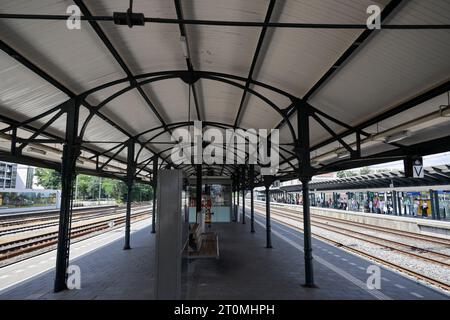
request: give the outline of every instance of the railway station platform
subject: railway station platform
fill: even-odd
[[[384,227],[396,230],[409,232],[418,234],[443,237],[444,238],[450,239],[450,221],[441,221],[415,217],[407,216],[401,216],[382,214],[359,212],[338,209],[319,207],[311,207],[311,213],[323,216],[337,218],[346,221],[355,222],[373,226]],[[300,205],[271,202],[271,206],[282,209],[285,208],[297,211],[302,212],[302,206]],[[265,205],[264,201],[255,200],[255,204]],[[247,201],[249,206],[250,201]]]
[[[304,264],[302,250],[303,236],[300,232],[272,221],[273,249],[265,249],[265,220],[263,216],[255,215],[255,233],[250,233],[249,223],[214,223],[212,229],[218,234],[220,243],[220,259],[205,259],[190,261],[188,269],[189,277],[187,299],[198,300],[219,299],[223,300],[246,299],[265,299],[269,300],[290,299],[317,299],[321,300],[336,299],[379,300],[398,299],[448,299],[449,297],[422,284],[391,271],[381,268],[382,281],[380,290],[368,290],[366,283],[368,276],[366,269],[373,263],[313,238],[316,288],[306,288],[302,286],[304,275]],[[123,250],[123,228],[112,231],[113,241],[84,254],[74,257],[70,263],[80,266],[81,272],[81,289],[65,290],[58,293],[53,293],[54,270],[50,268],[47,272],[10,287],[0,292],[0,299],[85,299],[89,300],[104,299],[153,299],[155,235],[150,232],[149,223],[140,222],[132,225],[131,243],[133,250]],[[74,250],[95,241],[95,237],[72,245]],[[39,264],[40,256],[27,260],[29,264]],[[26,270],[28,267],[25,260],[19,267]],[[12,265],[9,269],[18,271],[18,267]]]

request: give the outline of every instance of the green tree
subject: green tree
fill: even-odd
[[[77,187],[77,199],[98,199],[99,195],[99,190],[100,178],[81,174],[79,174],[76,181]],[[106,178],[101,178],[101,197],[105,197],[111,199],[115,199],[117,202],[122,203],[126,201],[128,189],[126,185],[123,181]],[[47,189],[61,189],[60,173],[49,169],[37,168],[35,173],[37,177],[39,185]],[[149,184],[134,183],[132,201],[149,201],[153,195],[153,190]]]
[[[91,199],[99,199],[99,192],[100,178],[98,177],[88,176],[90,180],[88,187],[88,191],[87,191]],[[101,193],[100,196],[101,198]]]
[[[355,172],[350,170],[347,170],[343,171],[338,171],[336,175],[337,175],[338,178],[346,178],[355,176],[359,175]]]
[[[153,191],[151,186],[147,184],[141,184],[139,183],[134,185],[133,194],[133,201],[148,201],[152,199]]]
[[[368,167],[364,167],[360,169],[360,175],[364,175],[369,174],[373,172],[373,170]]]
[[[92,198],[92,195],[90,195],[90,186],[92,182],[92,178],[91,176],[83,175],[78,175],[77,178],[77,195],[78,199],[88,199]]]
[[[110,198],[117,198],[119,191],[118,181],[111,179],[103,179],[102,182],[102,193],[105,197]]]
[[[39,185],[46,189],[61,189],[61,180],[60,173],[54,170],[42,168],[36,168],[35,173]]]

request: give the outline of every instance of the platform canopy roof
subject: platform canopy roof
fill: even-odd
[[[201,119],[204,128],[280,129],[280,169],[276,175],[285,179],[298,175],[297,110],[310,110],[310,158],[315,174],[400,159],[408,155],[433,153],[450,150],[450,112],[448,93],[450,89],[450,0],[245,0],[134,0],[132,12],[145,14],[145,26],[117,25],[113,20],[113,12],[127,12],[129,0],[0,0],[0,159],[59,169],[65,133],[67,107],[71,101],[81,102],[79,120],[81,151],[77,164],[78,172],[124,178],[127,165],[127,141],[134,139],[138,180],[149,180],[152,176],[152,158],[157,155],[159,168],[171,163],[171,135],[176,128],[192,126],[192,121]],[[367,29],[367,8],[374,3],[381,8],[382,30]],[[80,30],[67,28],[67,8],[77,4],[83,16]],[[238,167],[234,165],[203,165],[206,175],[234,175]],[[195,174],[195,166],[178,165],[190,174]]]
[[[404,170],[396,170],[384,172],[379,172],[351,177],[316,181],[311,181],[310,186],[313,190],[320,191],[336,191],[338,192],[352,190],[366,191],[383,190],[390,190],[394,188],[399,191],[407,191],[429,190],[430,187],[448,190],[450,183],[450,165],[438,165],[440,166],[424,167],[424,178],[419,178],[405,177]],[[271,191],[275,193],[286,192],[302,192],[302,187],[300,181],[296,183],[285,185]]]

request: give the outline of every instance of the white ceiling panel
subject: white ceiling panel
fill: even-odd
[[[191,58],[195,69],[227,73],[244,77],[247,77],[261,28],[254,28],[250,27],[246,28],[227,26],[204,26],[186,25],[186,29]],[[185,19],[189,19],[251,21],[263,21],[267,11],[268,5],[268,1],[264,0],[256,1],[243,1],[233,0],[229,1],[211,0],[195,0],[193,1],[182,1]]]
[[[68,99],[68,96],[57,89],[37,75],[23,66],[14,59],[9,56],[0,50],[0,103],[2,114],[12,117],[17,120],[22,120],[36,116],[60,104]]]
[[[19,49],[22,54],[76,93],[80,93],[88,89],[109,81],[125,76],[120,67],[114,60],[92,29],[87,23],[82,23],[81,30],[69,30],[66,26],[66,21],[26,20],[1,19],[0,24],[0,37],[13,48]],[[48,14],[65,15],[68,6],[74,3],[70,1],[52,0],[32,1],[12,0],[3,0],[2,5],[2,12],[12,12],[17,13],[22,12],[31,13],[44,12]]]
[[[244,109],[242,115],[240,125],[242,128],[269,129],[274,128],[282,118],[280,114],[274,109],[262,100],[257,97],[253,95],[247,95]]]
[[[190,43],[190,52],[194,67],[194,69],[199,70],[219,72],[231,74],[243,77],[247,77],[252,59],[258,39],[259,33],[259,28],[250,28],[228,27],[224,28],[215,26],[187,26],[187,33]]]
[[[188,117],[189,109],[188,103],[189,99],[189,87],[184,82],[177,78],[155,82],[144,86],[145,89],[151,91],[151,99],[155,106],[160,112],[162,116],[166,119],[168,124],[183,121],[187,121]],[[191,113],[190,120],[197,120],[197,115],[193,98],[191,93]]]
[[[227,123],[233,125],[238,109],[243,90],[241,89],[221,82],[202,79],[197,82],[197,85],[201,88],[203,95],[203,100],[205,111],[205,119],[208,121]]]
[[[128,132],[135,135],[150,129],[161,125],[159,121],[145,102],[136,89],[133,89],[115,99],[102,108],[101,112],[109,118],[118,124]]]
[[[186,19],[213,20],[242,21],[264,21],[269,2],[268,0],[247,1],[235,0],[229,0],[225,1],[219,0],[190,0],[188,1],[181,1]]]
[[[263,61],[259,62],[260,68],[256,79],[281,88],[296,96],[301,97],[312,87],[350,46],[362,31],[358,30],[293,29],[281,28],[271,32],[270,44],[266,45],[267,49]],[[374,4],[374,1],[350,1],[322,0],[316,1],[301,0],[297,1],[282,1],[276,5],[274,14],[277,18],[277,22],[294,23],[365,23],[367,19],[366,10],[369,4]],[[387,1],[376,2],[382,7]]]
[[[103,22],[101,25],[102,29],[127,65],[134,74],[140,74],[159,71],[170,70],[184,70],[186,66],[185,60],[180,42],[180,37],[179,30],[177,25],[154,24],[146,24],[145,26],[129,28],[125,26],[117,26],[113,24]]]
[[[89,123],[86,130],[84,139],[90,141],[125,141],[128,137],[112,126],[108,124],[102,119],[97,116],[94,116]],[[105,149],[109,148],[106,146],[100,146]]]
[[[322,76],[333,64],[345,50],[349,47],[359,34],[357,31],[339,30],[315,30],[277,29],[274,33],[263,62],[256,78],[257,80],[280,88],[295,96],[302,97]]]
[[[311,103],[326,112],[349,124],[356,124],[373,117],[449,79],[450,71],[450,60],[447,55],[450,50],[450,35],[448,30],[383,30],[376,34],[359,50],[352,57],[349,62],[336,72],[333,78],[311,99]],[[419,24],[431,23],[435,24],[450,23],[450,1],[408,1],[389,23],[406,23],[411,22]],[[439,3],[441,6],[432,6]]]
[[[101,103],[108,98],[121,90],[126,88],[130,86],[129,82],[124,82],[119,84],[111,86],[95,92],[91,94],[86,98],[87,102],[95,106]]]

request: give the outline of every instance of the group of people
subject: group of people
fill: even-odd
[[[335,203],[330,197],[328,200],[317,197],[312,205],[319,207],[332,208],[349,211],[361,211],[379,214],[394,214],[394,206],[391,200],[385,201],[383,197],[373,197],[375,198],[365,200],[363,206],[365,210],[361,210],[361,203],[354,198],[348,200],[346,199],[338,198]],[[422,217],[428,217],[428,205],[427,201],[417,199],[416,197],[412,202],[409,197],[405,197],[402,201],[403,207],[403,214],[410,215],[415,217],[419,216],[419,212]],[[273,198],[272,201],[294,204],[298,205],[302,204],[301,198],[297,197],[288,197],[279,199]]]
[[[403,210],[404,214],[406,214],[414,216],[418,216],[420,211],[422,217],[428,217],[428,205],[427,201],[421,201],[416,198],[411,202],[409,198],[405,198],[402,202],[404,208]],[[373,213],[384,214],[392,214],[394,211],[394,209],[392,201],[385,201],[377,197],[372,199],[368,199],[366,204],[367,212]],[[401,209],[398,210],[401,211]]]
[[[381,214],[381,213],[385,214],[393,212],[393,207],[392,203],[389,202],[391,201],[384,201],[384,200],[377,197],[376,197],[372,199],[374,200],[369,199],[367,202],[368,210],[368,212]]]
[[[342,210],[355,211],[357,212],[362,210],[360,202],[353,198],[348,200],[346,199],[337,199],[336,205],[331,198],[327,200],[318,198],[316,200],[316,206],[321,207],[334,208]],[[365,200],[364,205],[364,212],[383,214],[394,214],[394,206],[391,200],[385,201],[384,198],[374,197],[375,198]],[[404,215],[405,214],[415,216],[419,216],[419,212],[422,217],[428,217],[428,205],[427,201],[422,201],[416,198],[411,202],[409,198],[405,198],[402,202],[404,209],[402,209]]]

